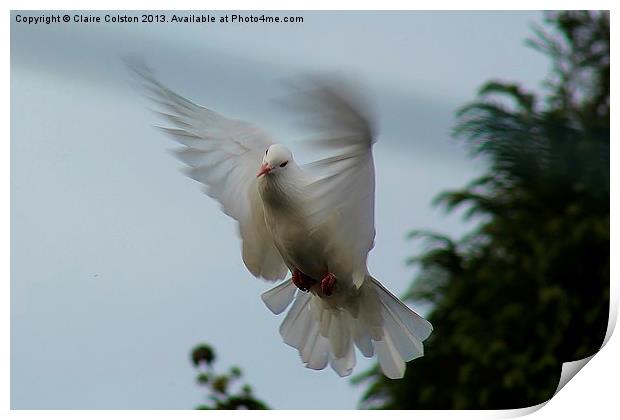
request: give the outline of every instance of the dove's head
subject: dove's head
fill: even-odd
[[[293,163],[293,159],[292,154],[289,149],[282,145],[278,144],[273,144],[266,150],[262,160],[262,164],[257,176],[258,177],[269,174],[281,173],[287,170],[289,163]]]

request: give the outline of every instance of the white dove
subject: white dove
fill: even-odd
[[[207,194],[220,202],[224,212],[237,221],[242,242],[242,257],[247,268],[254,276],[269,280],[283,279],[289,271],[292,277],[261,295],[265,304],[274,314],[280,314],[294,301],[280,328],[284,342],[297,349],[306,367],[320,371],[329,364],[341,376],[351,375],[356,362],[354,345],[368,358],[376,354],[383,373],[390,378],[403,378],[407,362],[423,355],[423,342],[432,332],[431,324],[409,308],[367,272],[367,255],[374,245],[374,168],[372,152],[373,135],[369,121],[349,95],[332,84],[322,84],[304,96],[301,104],[322,130],[323,138],[318,143],[330,156],[302,168],[295,161],[289,149],[273,142],[265,132],[244,121],[226,118],[179,95],[160,83],[145,65],[130,65],[157,104],[163,108],[162,114],[174,127],[159,127],[184,146],[175,155],[189,167],[187,175],[204,184]]]

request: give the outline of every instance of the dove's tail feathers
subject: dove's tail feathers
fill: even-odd
[[[405,370],[405,363],[424,355],[423,342],[431,333],[433,329],[431,323],[413,311],[371,276],[366,283],[372,288],[380,307],[382,323],[382,335],[380,340],[373,340],[374,348],[381,368],[386,376],[393,379],[403,378]]]
[[[320,370],[326,367],[328,363],[341,376],[346,376],[351,374],[356,362],[351,331],[351,317],[347,311],[325,309],[322,299],[310,293],[299,292],[292,306],[280,327],[280,332],[285,342],[298,350],[302,360],[308,368]]]
[[[295,298],[296,288],[289,279],[261,296],[268,308],[276,314],[281,313],[294,300],[293,304],[280,327],[280,332],[285,343],[297,349],[306,367],[318,370],[325,368],[329,364],[341,376],[351,375],[356,362],[354,347],[357,347],[364,356],[371,357],[376,354],[383,373],[388,377],[394,379],[403,377],[407,361],[423,356],[423,341],[431,334],[432,328],[430,323],[410,309],[373,278],[369,277],[359,290],[358,294],[337,305],[310,293],[298,292]]]

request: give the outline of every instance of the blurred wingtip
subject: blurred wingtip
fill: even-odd
[[[321,139],[329,141],[332,146],[337,146],[335,139],[341,139],[343,143],[348,144],[353,136],[368,139],[372,145],[376,139],[374,108],[368,88],[364,87],[358,78],[339,72],[331,73],[303,73],[294,78],[285,79],[282,83],[291,91],[288,95],[275,99],[276,105],[288,112],[293,112],[299,117],[298,122],[299,126],[316,134],[316,140]],[[314,146],[324,146],[321,141],[307,142]]]
[[[124,63],[128,70],[129,70],[133,73],[141,75],[147,73],[152,73],[152,69],[148,65],[146,60],[142,54],[136,53],[125,53],[120,56],[121,61]]]

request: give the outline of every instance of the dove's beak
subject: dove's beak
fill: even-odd
[[[269,173],[273,168],[267,164],[265,163],[266,164],[262,164],[258,173],[257,174],[257,178]]]

